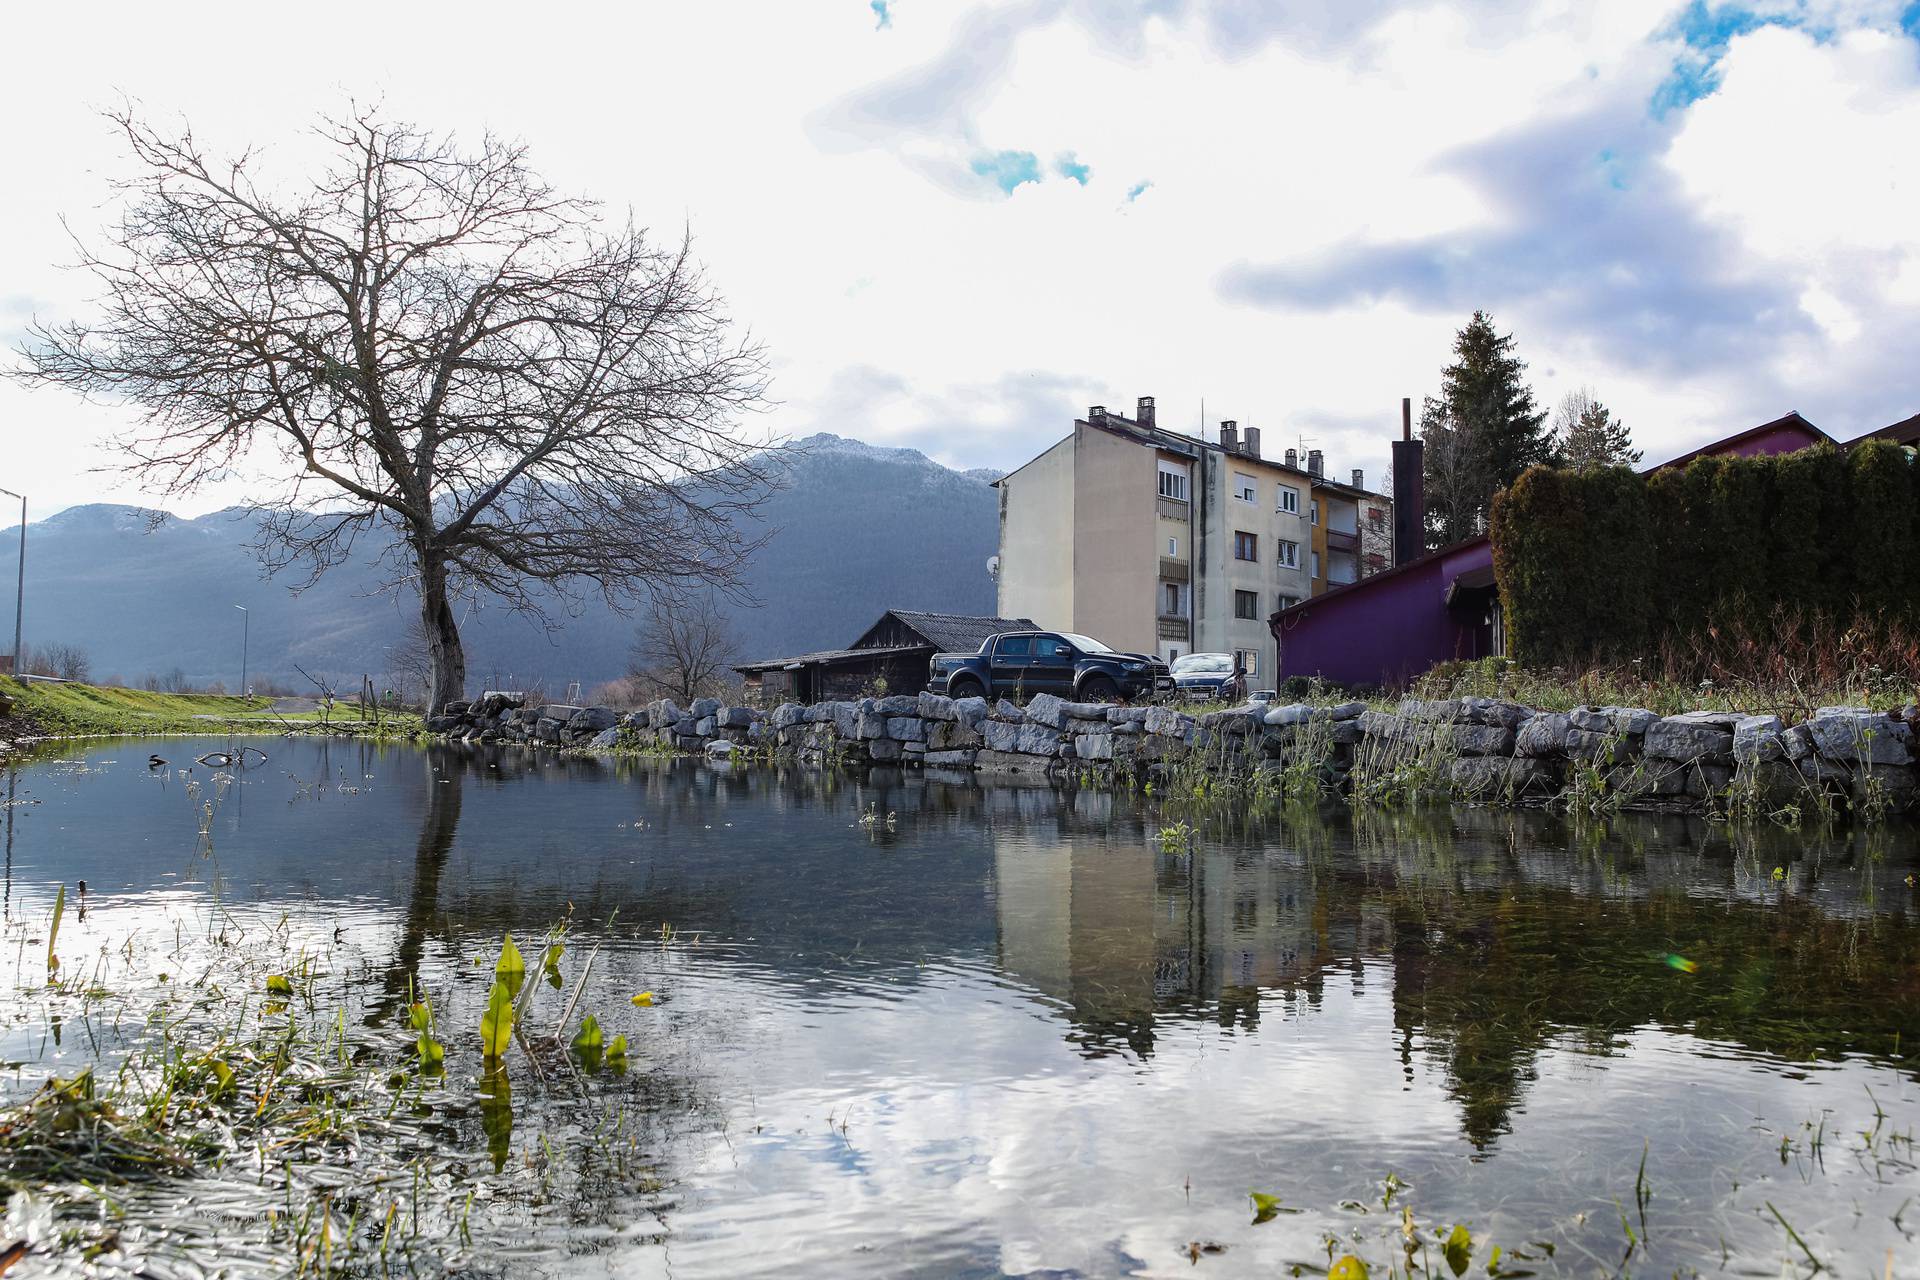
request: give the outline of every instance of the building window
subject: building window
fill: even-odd
[[[1188,478],[1184,469],[1162,461],[1159,465],[1159,497],[1185,502],[1188,497]]]
[[[1234,555],[1237,560],[1253,562],[1257,563],[1257,539],[1255,534],[1237,531],[1234,534]]]
[[[1241,473],[1234,473],[1236,498],[1251,503],[1257,502],[1257,484],[1254,477]]]
[[[1316,551],[1310,552],[1311,571],[1310,576],[1315,579],[1321,578],[1320,554]]]
[[[1257,653],[1252,650],[1234,650],[1234,656],[1237,664],[1249,679],[1258,675]]]
[[[1278,563],[1281,568],[1297,569],[1299,565],[1298,553],[1299,545],[1296,541],[1278,540]]]
[[[1297,488],[1282,485],[1278,487],[1278,503],[1277,510],[1283,513],[1298,514],[1299,510],[1300,492]]]
[[[1310,505],[1310,523],[1314,525],[1318,525],[1320,521],[1320,504],[1318,500],[1314,500]]]
[[[1251,591],[1235,590],[1235,618],[1245,620],[1256,620],[1258,616],[1258,594]]]
[[[1162,583],[1161,609],[1162,617],[1187,617],[1186,603],[1188,599],[1187,589],[1182,583]]]
[[[1277,606],[1278,610],[1284,610],[1301,602],[1299,597],[1286,593],[1278,593],[1277,598]]]
[[[1175,538],[1170,537],[1167,541],[1167,551],[1166,553],[1169,558],[1177,558],[1177,543]]]

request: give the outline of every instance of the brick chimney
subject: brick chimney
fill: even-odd
[[[1403,430],[1401,439],[1392,443],[1393,533],[1393,561],[1396,566],[1425,554],[1424,504],[1424,442],[1413,437],[1410,398],[1403,398]]]
[[[1231,420],[1225,420],[1220,423],[1219,430],[1219,441],[1222,448],[1229,452],[1237,453],[1240,448],[1237,421]]]
[[[1094,424],[1104,424],[1106,417],[1106,408],[1101,405],[1090,406],[1088,413],[1088,422]]]
[[[1299,462],[1298,455],[1298,450],[1295,448],[1287,448],[1284,453],[1284,465],[1289,468],[1297,470]]]
[[[1351,471],[1351,483],[1353,488],[1365,490],[1365,474],[1363,469],[1356,468]]]
[[[1141,426],[1152,428],[1156,425],[1154,396],[1142,396],[1137,398],[1136,421]]]
[[[1259,428],[1250,426],[1245,430],[1245,448],[1248,455],[1254,458],[1260,458],[1261,432]]]
[[[1321,478],[1324,474],[1324,454],[1322,450],[1314,449],[1308,451],[1307,460],[1307,471],[1312,476]]]

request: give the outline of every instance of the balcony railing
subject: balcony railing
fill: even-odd
[[[1359,539],[1357,533],[1339,531],[1332,529],[1328,529],[1326,536],[1327,545],[1330,552],[1347,551],[1357,551],[1359,547]]]

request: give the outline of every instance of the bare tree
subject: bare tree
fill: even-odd
[[[628,675],[635,683],[684,705],[701,696],[708,696],[726,684],[735,645],[730,625],[710,595],[703,593],[696,597],[663,597],[656,601],[650,620],[638,629],[631,651]]]
[[[528,168],[523,147],[488,134],[475,151],[365,110],[321,122],[315,132],[336,158],[329,170],[289,194],[263,186],[256,154],[213,158],[185,127],[167,133],[125,109],[109,114],[131,148],[137,171],[115,186],[123,205],[105,249],[77,248],[102,293],[96,322],[31,326],[24,378],[134,404],[145,425],[123,441],[131,470],[147,487],[177,495],[277,452],[285,482],[255,502],[266,510],[258,549],[269,572],[299,563],[310,582],[351,554],[357,538],[377,525],[396,532],[386,585],[416,590],[432,658],[430,710],[463,695],[466,663],[452,602],[466,593],[490,593],[543,620],[550,604],[596,590],[614,608],[630,607],[640,589],[737,588],[742,562],[757,545],[739,525],[767,493],[772,462],[738,431],[738,417],[761,404],[766,379],[761,349],[735,334],[721,300],[690,256],[690,240],[660,246],[630,222],[605,222],[593,202],[557,195]]]
[[[177,665],[160,675],[157,681],[158,686],[161,691],[172,694],[186,693],[189,689],[189,681],[183,668]]]
[[[1454,416],[1442,401],[1429,397],[1423,403],[1420,431],[1424,446],[1424,482],[1426,543],[1430,550],[1483,533],[1487,493],[1486,470],[1472,421]]]
[[[89,679],[91,672],[90,658],[85,649],[77,644],[57,643],[43,647],[41,657],[50,674],[67,681],[85,682]]]

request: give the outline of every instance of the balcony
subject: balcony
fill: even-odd
[[[1346,532],[1329,528],[1326,533],[1326,541],[1329,552],[1350,552],[1359,550],[1359,538],[1357,532]]]
[[[1159,640],[1184,642],[1189,639],[1190,625],[1187,619],[1161,614],[1157,620],[1157,634]]]
[[[1162,517],[1187,523],[1191,520],[1188,501],[1160,496],[1157,500],[1157,512]]]

